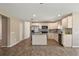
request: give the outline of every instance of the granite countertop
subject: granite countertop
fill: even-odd
[[[43,33],[39,32],[40,33],[32,33],[32,35],[47,35],[47,33]]]

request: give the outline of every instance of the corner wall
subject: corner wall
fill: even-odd
[[[30,22],[25,21],[24,24],[24,39],[26,39],[30,37]]]
[[[74,12],[73,15],[73,44],[72,42],[73,47],[79,47],[79,12]]]

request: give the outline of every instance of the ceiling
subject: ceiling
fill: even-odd
[[[79,10],[79,4],[75,3],[76,4],[70,3],[71,4],[67,3],[0,3],[0,8],[4,8],[2,9],[7,10],[10,15],[18,17],[24,20],[32,20],[30,19],[39,20],[54,20],[55,18],[59,18],[58,17],[68,13],[71,13],[72,11]]]

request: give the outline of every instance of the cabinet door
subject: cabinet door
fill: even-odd
[[[32,45],[47,45],[47,35],[32,35]]]
[[[72,47],[72,35],[63,35],[63,42],[62,42],[64,47]]]
[[[54,37],[54,33],[48,33],[48,39],[56,39]]]
[[[68,28],[72,28],[72,16],[68,16]]]
[[[62,26],[63,28],[67,28],[68,26],[68,20],[67,22],[68,18],[67,17],[63,19],[62,22]]]
[[[49,23],[48,25],[48,29],[57,29],[58,25],[58,22],[54,23]]]

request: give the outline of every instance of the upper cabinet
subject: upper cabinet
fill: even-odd
[[[72,16],[68,16],[62,19],[62,27],[65,28],[72,28]]]
[[[49,23],[48,25],[48,29],[57,29],[58,25],[58,22],[54,22],[56,23]]]
[[[58,21],[58,29],[62,29],[62,22],[60,21]]]
[[[68,16],[68,28],[72,28],[72,16]]]
[[[63,28],[67,28],[68,26],[68,21],[67,20],[69,19],[65,18],[63,19],[62,20],[62,26]]]

